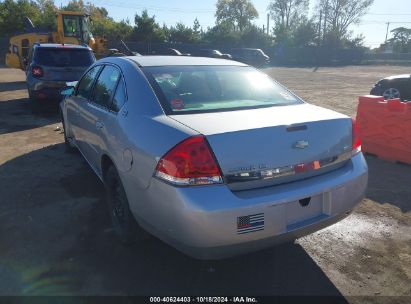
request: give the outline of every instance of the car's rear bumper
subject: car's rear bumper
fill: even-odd
[[[31,83],[29,83],[28,88],[31,93],[32,97],[36,98],[36,100],[41,101],[51,100],[60,101],[62,98],[60,92],[65,86],[66,88],[66,81],[48,81],[38,80]]]
[[[262,249],[278,243],[303,236],[332,224],[344,217],[361,201],[364,196],[368,178],[368,169],[362,153],[354,157],[342,168],[323,175],[296,182],[261,189],[233,192],[225,185],[179,188],[167,184],[154,178],[146,191],[137,193],[126,187],[131,203],[131,208],[141,225],[156,236],[187,254],[200,259],[218,259]],[[255,214],[262,215],[264,224],[255,231],[241,234],[237,223]],[[302,207],[299,201],[310,196],[311,200],[307,207]]]

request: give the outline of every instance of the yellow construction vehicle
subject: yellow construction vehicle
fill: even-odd
[[[32,22],[27,17],[25,32],[21,33],[10,38],[9,48],[6,57],[6,63],[7,67],[25,69],[26,63],[30,50],[34,43],[51,43],[88,45],[94,52],[97,58],[105,56],[108,52],[106,39],[102,37],[94,38],[89,28],[89,15],[79,12],[61,11],[57,13],[57,32],[47,31],[35,28]]]

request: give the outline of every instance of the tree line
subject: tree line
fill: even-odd
[[[104,7],[95,6],[92,2],[85,2],[81,0],[73,0],[59,10],[81,11],[88,13],[91,17],[92,22],[91,29],[95,36],[104,36],[113,41],[120,39],[132,41],[147,42],[198,43],[233,46],[243,46],[265,48],[274,46],[283,47],[301,47],[318,46],[330,48],[339,48],[362,47],[364,36],[354,37],[349,29],[350,25],[358,24],[375,0],[267,0],[267,8],[272,26],[263,28],[256,26],[253,22],[259,15],[251,0],[217,0],[215,13],[216,23],[211,27],[203,28],[196,17],[190,26],[179,22],[175,25],[158,24],[154,15],[150,15],[146,10],[135,14],[134,21],[127,20],[115,21]],[[55,12],[58,8],[53,0],[5,0],[0,2],[0,36],[10,36],[17,31],[24,31],[24,17],[29,17],[37,27],[51,30],[55,30],[56,26]],[[391,42],[397,45],[396,49],[403,51],[410,45],[411,31],[395,29]],[[309,15],[310,3],[314,8],[315,13]]]
[[[379,47],[376,51],[379,52],[383,52],[390,49],[395,53],[411,53],[411,29],[403,27],[399,27],[392,30],[391,29],[392,36],[393,37],[389,39]]]

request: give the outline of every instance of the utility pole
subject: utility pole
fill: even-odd
[[[270,15],[271,14],[267,13],[267,35],[269,35],[269,23]]]
[[[385,39],[385,43],[387,43],[387,41],[389,30],[390,22],[387,22],[387,26]]]

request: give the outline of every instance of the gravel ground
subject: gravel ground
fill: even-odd
[[[211,262],[198,261],[187,257],[154,238],[132,248],[127,248],[119,244],[111,229],[104,202],[104,190],[102,184],[80,156],[65,153],[58,115],[52,111],[32,115],[25,87],[23,71],[0,68],[0,295],[170,295],[174,294],[287,295],[331,295],[342,296],[340,303],[411,303],[411,166],[386,162],[374,157],[367,156],[370,176],[366,198],[348,218],[330,227],[298,240],[293,244],[286,244],[263,251],[226,260]],[[356,112],[357,96],[368,93],[372,84],[386,75],[409,73],[409,68],[384,66],[333,68],[271,68],[266,71],[307,101],[353,116]]]

